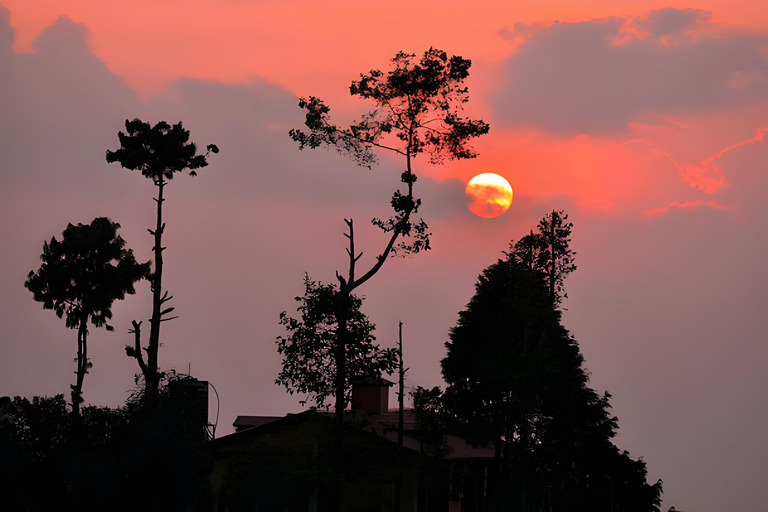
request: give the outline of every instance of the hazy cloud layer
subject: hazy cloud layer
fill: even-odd
[[[768,62],[763,51],[766,36],[721,28],[711,23],[709,13],[692,9],[681,10],[668,8],[637,18],[612,18],[573,23],[555,23],[548,27],[538,29],[532,37],[525,26],[505,33],[514,42],[518,33],[530,38],[504,63],[503,76],[505,85],[494,99],[496,122],[508,127],[525,126],[566,134],[604,134],[625,131],[629,122],[648,113],[685,113],[735,106],[768,98]]]

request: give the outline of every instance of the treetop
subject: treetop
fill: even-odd
[[[43,303],[43,308],[54,310],[60,319],[66,314],[66,326],[77,329],[84,314],[97,327],[104,325],[112,316],[111,307],[114,300],[124,298],[125,294],[135,294],[134,283],[149,274],[149,263],[140,264],[136,262],[131,249],[125,249],[125,241],[117,234],[120,224],[111,222],[107,217],[95,218],[90,224],[69,224],[62,234],[61,242],[52,236],[50,243],[44,243],[41,268],[37,272],[31,271],[24,286],[33,293],[34,300]]]
[[[171,125],[164,121],[159,122],[154,126],[137,119],[125,121],[126,132],[118,132],[121,147],[115,151],[106,150],[106,159],[108,163],[119,162],[122,167],[132,170],[140,170],[144,176],[157,182],[163,179],[171,180],[174,173],[189,169],[191,177],[196,175],[195,170],[208,165],[207,156],[211,153],[218,153],[218,147],[213,144],[208,145],[206,154],[197,154],[197,145],[189,140],[190,135],[181,122]]]
[[[431,163],[440,163],[445,160],[473,158],[478,155],[468,141],[489,132],[489,126],[481,120],[473,120],[460,115],[464,103],[468,102],[468,90],[464,82],[472,62],[459,56],[448,57],[446,52],[431,48],[417,61],[416,55],[399,51],[392,60],[392,69],[388,72],[374,69],[351,83],[350,94],[373,101],[376,107],[347,128],[340,128],[329,121],[330,108],[317,97],[300,98],[299,106],[306,110],[306,125],[311,131],[291,130],[290,135],[300,146],[314,148],[324,145],[335,146],[339,152],[352,156],[358,164],[369,167],[376,160],[371,148],[376,147],[410,157],[425,152],[429,154]],[[390,133],[396,140],[391,140]]]

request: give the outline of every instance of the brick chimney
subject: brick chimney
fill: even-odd
[[[384,415],[388,413],[388,403],[389,389],[394,383],[382,378],[380,375],[361,378],[353,382],[352,389],[351,406],[352,410],[356,410],[376,415]]]

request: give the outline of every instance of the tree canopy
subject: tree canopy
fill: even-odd
[[[556,308],[561,303],[563,298],[567,298],[563,284],[565,277],[577,269],[574,260],[576,253],[570,249],[571,236],[573,224],[567,221],[568,215],[563,211],[554,210],[544,216],[538,224],[536,232],[532,231],[523,237],[515,243],[510,242],[510,251],[506,254],[508,259],[513,260],[524,267],[541,273],[545,281],[551,299]]]
[[[374,148],[405,157],[405,168],[401,176],[401,182],[407,185],[407,192],[395,191],[390,202],[395,214],[389,219],[373,219],[372,223],[391,235],[391,239],[370,273],[345,285],[353,289],[372,276],[391,251],[417,252],[430,249],[426,222],[412,223],[411,214],[416,213],[421,203],[413,194],[413,186],[417,179],[412,167],[412,159],[423,153],[428,153],[431,163],[440,163],[446,160],[473,158],[477,155],[469,141],[489,132],[489,126],[482,121],[463,117],[461,112],[469,97],[464,81],[468,77],[471,61],[458,56],[449,57],[445,51],[429,48],[418,61],[415,54],[400,52],[393,57],[391,71],[372,70],[351,83],[350,94],[373,102],[374,108],[348,127],[340,127],[330,122],[330,108],[321,100],[313,96],[300,99],[299,106],[306,111],[305,123],[310,132],[294,129],[290,131],[290,136],[299,143],[300,149],[334,146],[340,153],[351,156],[358,164],[370,167],[376,160]],[[413,236],[414,241],[408,244],[401,241],[397,248],[394,244],[400,236],[406,237]]]
[[[61,242],[54,237],[43,245],[42,263],[38,271],[30,271],[24,286],[33,293],[34,300],[43,303],[43,308],[53,310],[59,318],[64,317],[67,328],[78,329],[77,382],[72,387],[72,403],[74,412],[79,414],[79,405],[82,401],[82,385],[84,376],[91,364],[87,356],[87,326],[89,322],[96,327],[104,326],[108,330],[114,330],[107,322],[112,316],[112,302],[135,292],[134,283],[148,276],[150,263],[138,264],[131,250],[125,248],[125,242],[117,233],[120,225],[100,216],[88,224],[68,225],[62,234]]]
[[[293,318],[282,311],[279,322],[290,332],[287,336],[277,336],[278,353],[283,356],[282,369],[275,382],[285,387],[289,392],[307,395],[306,401],[314,402],[317,407],[329,408],[331,404],[327,400],[335,395],[334,381],[336,373],[334,346],[337,336],[337,325],[335,317],[338,290],[336,285],[317,283],[305,275],[305,295],[295,298],[300,304],[298,308],[300,318]],[[375,327],[360,310],[363,300],[352,294],[348,303],[347,326],[351,342],[345,345],[347,368],[345,389],[348,402],[350,385],[357,378],[383,373],[391,373],[396,367],[397,353],[396,349],[383,349],[375,343],[373,332]]]
[[[208,166],[207,154],[197,154],[196,144],[189,141],[189,131],[184,129],[181,122],[171,125],[164,121],[159,122],[153,126],[138,119],[125,121],[126,132],[119,132],[118,136],[121,146],[117,151],[106,150],[106,159],[108,163],[119,162],[121,166],[130,170],[139,170],[143,176],[157,182],[172,179],[175,174],[189,168],[191,176],[196,176],[196,169]],[[218,147],[212,144],[207,146],[208,152],[218,153]]]

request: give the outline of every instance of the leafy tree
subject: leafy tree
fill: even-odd
[[[196,169],[208,166],[207,157],[211,152],[218,153],[218,147],[212,144],[207,146],[206,154],[197,154],[197,147],[193,142],[189,142],[189,131],[184,129],[181,122],[172,126],[162,121],[153,126],[138,119],[132,121],[126,120],[126,133],[119,132],[118,136],[121,146],[117,151],[106,151],[106,159],[108,163],[119,162],[121,166],[130,170],[139,170],[143,176],[152,180],[157,189],[157,209],[155,230],[148,230],[154,238],[154,272],[150,275],[151,287],[153,294],[153,304],[148,346],[142,349],[146,352],[146,362],[142,353],[140,327],[142,322],[133,321],[134,346],[126,346],[127,355],[136,359],[143,375],[148,399],[154,399],[157,395],[162,374],[159,370],[158,355],[160,332],[160,324],[173,318],[162,318],[173,311],[173,307],[163,309],[165,304],[173,297],[162,291],[163,255],[162,236],[165,229],[163,218],[164,188],[176,173],[189,169],[190,176],[196,176]]]
[[[12,404],[12,410],[4,424],[5,432],[18,440],[29,460],[36,462],[42,462],[56,455],[69,441],[71,428],[69,415],[63,393],[52,397],[34,397],[31,401],[27,398],[15,397]]]
[[[510,489],[505,498],[508,504],[514,502],[513,510],[609,510],[610,496],[620,492],[636,501],[634,510],[652,511],[658,504],[662,484],[647,485],[645,463],[631,460],[626,453],[620,454],[611,441],[617,429],[617,420],[610,412],[609,394],[600,395],[588,386],[588,378],[577,342],[560,323],[561,314],[552,298],[562,292],[562,278],[573,265],[567,242],[571,226],[565,227],[563,212],[552,212],[539,225],[539,233],[532,233],[515,244],[505,260],[500,260],[483,271],[476,286],[476,292],[450,332],[446,356],[442,361],[443,376],[448,385],[444,394],[447,421],[450,427],[476,444],[494,443],[502,472],[496,475],[497,489]]]
[[[14,398],[0,422],[0,453],[0,475],[4,476],[0,482],[5,510],[47,511],[52,510],[120,510],[115,507],[89,507],[94,500],[94,488],[106,493],[110,483],[124,474],[114,468],[110,471],[110,457],[97,457],[118,442],[125,427],[125,417],[121,410],[91,406],[83,407],[80,416],[69,414],[64,394],[52,397]],[[113,496],[107,501],[115,501]]]
[[[278,353],[283,356],[283,367],[275,382],[285,387],[291,393],[308,394],[306,401],[311,401],[321,408],[329,408],[331,404],[327,400],[335,394],[334,380],[336,373],[334,349],[338,326],[336,322],[335,311],[339,291],[334,284],[325,285],[313,281],[305,274],[305,295],[294,299],[299,302],[300,319],[290,317],[284,311],[280,315],[280,322],[290,332],[289,336],[277,336]],[[348,303],[347,328],[351,342],[345,345],[347,369],[344,389],[348,390],[353,379],[376,373],[391,373],[397,365],[397,349],[380,349],[372,333],[375,327],[360,310],[362,299],[350,294]],[[344,399],[349,400],[349,391]]]
[[[540,271],[544,276],[553,305],[558,306],[567,295],[564,291],[563,284],[565,277],[577,268],[574,262],[575,253],[570,248],[572,223],[567,222],[568,216],[564,211],[553,211],[542,218],[537,227],[538,232],[531,231],[529,235],[524,236],[516,243],[510,243],[510,252],[506,253],[508,258],[531,270]]]
[[[44,243],[41,268],[36,272],[31,271],[24,286],[33,293],[34,300],[43,303],[44,309],[52,309],[60,319],[66,315],[66,327],[78,330],[76,383],[70,387],[73,413],[79,416],[84,376],[92,365],[87,354],[88,322],[97,327],[105,326],[107,330],[114,330],[107,322],[112,317],[111,306],[116,299],[123,299],[126,293],[135,294],[134,283],[148,276],[150,263],[141,264],[137,263],[130,249],[125,249],[125,241],[116,233],[120,225],[102,217],[94,219],[89,225],[69,224],[62,234],[62,240],[51,239],[50,243]]]
[[[417,385],[411,394],[415,419],[415,426],[414,431],[420,442],[420,452],[438,455],[448,454],[448,448],[443,439],[445,432],[445,411],[443,391],[438,387],[428,389]],[[428,451],[427,447],[434,447]]]
[[[406,191],[396,190],[390,201],[395,214],[387,220],[375,218],[371,222],[388,234],[389,239],[371,267],[361,275],[355,267],[362,254],[356,252],[352,219],[346,219],[349,266],[345,277],[336,272],[339,286],[334,314],[337,323],[335,354],[335,392],[336,430],[340,433],[346,401],[345,386],[347,382],[346,345],[352,342],[348,327],[348,316],[351,293],[377,273],[390,255],[413,253],[430,249],[428,226],[423,220],[415,221],[411,218],[418,212],[422,200],[414,196],[413,187],[417,179],[412,167],[412,160],[426,152],[431,163],[439,163],[447,159],[474,158],[476,154],[470,144],[471,139],[487,133],[489,128],[485,122],[460,116],[463,106],[468,100],[468,90],[464,83],[472,62],[459,56],[448,57],[446,52],[430,48],[418,61],[416,55],[400,52],[393,58],[391,71],[372,70],[351,83],[350,93],[374,103],[374,109],[346,128],[330,123],[330,108],[316,97],[301,98],[298,105],[306,111],[306,125],[309,131],[291,130],[289,135],[299,143],[300,149],[333,146],[341,153],[352,157],[358,164],[370,167],[375,161],[374,149],[390,152],[404,159],[404,170],[400,176]]]

